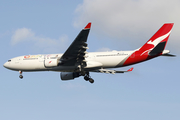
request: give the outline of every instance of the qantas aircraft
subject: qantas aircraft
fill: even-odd
[[[126,71],[119,71],[106,69],[109,68],[115,68],[122,67],[142,62],[159,56],[175,56],[170,54],[169,55],[170,50],[164,50],[171,32],[173,25],[173,23],[167,23],[162,26],[143,46],[135,50],[131,51],[123,51],[101,52],[91,52],[87,53],[88,46],[87,41],[88,35],[91,27],[91,23],[88,23],[86,27],[81,31],[69,47],[65,52],[64,54],[49,54],[43,55],[45,54],[33,55],[27,55],[13,58],[7,61],[4,65],[5,68],[12,70],[19,71],[21,80],[23,78],[22,73],[23,72],[40,71],[54,71],[61,72],[60,76],[62,80],[71,80],[75,78],[83,75],[85,80],[91,82],[89,83],[94,83],[94,81],[90,76],[90,72],[111,73],[111,74],[129,72],[133,70],[133,68],[130,69]]]

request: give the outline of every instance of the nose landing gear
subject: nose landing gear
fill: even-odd
[[[22,71],[19,71],[20,74],[19,77],[21,80],[23,78]]]

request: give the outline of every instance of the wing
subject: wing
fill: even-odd
[[[87,53],[86,50],[87,48],[88,50],[87,43],[86,44],[88,36],[90,30],[91,24],[92,23],[88,23],[86,27],[81,31],[72,43],[62,56],[60,59],[59,65],[69,66],[78,65],[84,62],[85,62],[85,54]]]
[[[99,69],[91,72],[99,72],[104,73],[108,73],[112,74],[119,73],[129,72],[133,70],[133,68],[128,69],[130,70],[124,71],[119,71],[113,70],[103,69]]]

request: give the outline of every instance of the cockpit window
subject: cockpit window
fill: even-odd
[[[11,62],[11,60],[8,60],[8,62]]]

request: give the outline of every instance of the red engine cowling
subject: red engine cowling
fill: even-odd
[[[60,74],[61,80],[73,80],[75,78],[80,76],[80,74],[76,72],[61,72]]]

